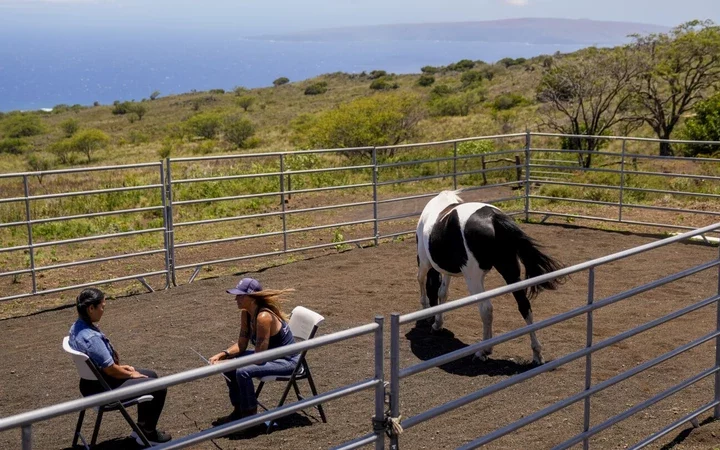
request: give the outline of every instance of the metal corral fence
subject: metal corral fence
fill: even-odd
[[[656,148],[639,148],[659,143],[656,139],[598,136],[592,137],[531,132],[405,145],[168,159],[161,163],[61,170],[0,175],[4,194],[0,206],[19,205],[19,209],[4,211],[0,231],[10,230],[10,237],[3,241],[1,279],[11,279],[0,301],[53,293],[95,284],[137,280],[152,291],[148,277],[163,276],[159,289],[178,284],[179,274],[187,270],[191,283],[203,269],[212,270],[214,265],[260,258],[270,258],[328,248],[344,248],[415,233],[412,222],[419,214],[427,199],[443,189],[461,189],[466,200],[477,200],[498,205],[512,216],[540,216],[541,222],[553,217],[568,221],[583,219],[691,230],[715,221],[720,217],[720,158],[655,157]],[[55,286],[40,286],[37,279],[41,272],[56,270],[58,280],[76,279],[84,274],[67,270],[85,264],[102,264],[103,272],[122,259],[143,262],[108,279],[84,279]],[[565,149],[568,139],[605,141],[596,151]],[[111,254],[100,258],[88,257],[103,242],[120,242],[121,237],[135,240],[109,247]],[[119,231],[111,218],[134,216],[142,217]],[[633,218],[634,211],[652,211],[659,219],[650,221]],[[66,251],[62,258],[53,256],[59,246],[74,246],[78,251]],[[672,173],[662,166],[670,161],[681,166],[682,173]],[[60,222],[75,224],[92,220],[96,222],[61,229]],[[595,165],[586,168],[581,162],[591,154]],[[52,239],[63,231],[73,233],[69,239]],[[41,231],[51,238],[43,242],[34,237]],[[698,144],[692,141],[669,141],[677,145]],[[678,198],[689,198],[691,207],[683,206]],[[127,175],[137,170],[146,170],[144,175]],[[43,260],[57,263],[37,263],[43,249]],[[151,190],[152,198],[137,196]],[[138,240],[149,234],[152,242]],[[105,201],[89,201],[105,195]]]
[[[249,365],[262,363],[286,356],[371,334],[374,336],[374,374],[372,378],[362,380],[289,404],[233,422],[205,430],[153,447],[159,449],[175,449],[186,448],[199,443],[237,432],[241,430],[286,416],[314,406],[368,390],[374,389],[376,407],[374,421],[385,423],[385,387],[383,369],[383,317],[377,315],[376,322],[314,338],[286,346],[212,365],[194,369],[163,377],[146,382],[75,400],[0,419],[0,432],[17,428],[21,429],[22,450],[32,450],[32,425],[55,417],[73,413],[150,393],[156,390],[212,376]],[[377,427],[374,431],[347,444],[344,448],[355,448],[362,445],[375,444],[376,449],[384,448],[385,434],[382,428]]]
[[[720,267],[719,258],[605,298],[595,300],[594,279],[596,267],[687,239],[719,232],[720,223],[702,227],[664,222],[642,222],[627,218],[623,212],[631,207],[698,215],[705,220],[717,218],[716,208],[696,209],[628,203],[628,192],[668,196],[685,195],[716,201],[720,196],[704,184],[716,181],[717,159],[694,158],[681,160],[701,167],[709,173],[667,173],[661,169],[627,168],[635,160],[665,161],[669,159],[626,152],[630,138],[615,138],[621,144],[620,169],[586,168],[547,156],[552,153],[581,155],[587,152],[532,145],[532,136],[544,139],[563,139],[569,136],[525,133],[404,146],[274,153],[224,157],[167,159],[167,163],[6,175],[2,178],[20,177],[22,192],[3,199],[2,203],[19,202],[25,206],[25,219],[9,221],[2,226],[27,228],[28,245],[10,247],[4,251],[28,250],[32,261],[35,248],[50,246],[145,233],[161,233],[164,249],[151,251],[165,254],[163,270],[137,274],[127,278],[164,274],[167,286],[179,269],[193,269],[192,280],[204,265],[360,242],[412,233],[403,220],[416,216],[424,203],[382,215],[381,205],[421,200],[447,188],[464,189],[468,198],[474,190],[486,190],[484,202],[510,202],[509,214],[554,216],[684,228],[696,230],[429,309],[404,315],[391,315],[391,359],[390,410],[386,412],[383,368],[382,317],[375,323],[315,338],[309,341],[216,365],[178,373],[142,384],[33,411],[0,420],[0,431],[21,427],[24,449],[32,448],[32,424],[113,401],[213,375],[242,366],[372,333],[375,337],[375,376],[259,415],[172,441],[158,448],[181,448],[214,438],[324,402],[368,389],[375,389],[375,413],[371,432],[337,448],[358,448],[372,443],[382,449],[385,434],[390,434],[392,447],[399,447],[400,433],[432,418],[580,358],[586,358],[585,390],[468,443],[463,448],[476,448],[575,403],[585,402],[583,431],[556,447],[564,449],[581,442],[587,447],[591,436],[707,377],[714,376],[714,396],[709,402],[635,445],[641,448],[711,409],[720,417],[720,306],[716,313],[716,326],[708,334],[597,384],[591,385],[592,353],[720,300],[720,269],[717,294],[600,342],[593,343],[593,311],[703,271]],[[587,305],[401,370],[399,326],[415,320],[464,307],[561,276],[588,271]],[[586,348],[401,421],[401,379],[580,315],[586,315]],[[590,396],[704,343],[715,341],[715,365],[591,428]],[[44,222],[139,212],[157,213],[164,226],[84,238],[34,243],[32,226]],[[39,219],[32,215],[31,203],[37,200],[140,190],[160,191],[156,203],[140,208],[117,209]],[[95,171],[117,171],[148,167],[158,172],[157,182],[31,196],[28,178],[43,175],[72,174]],[[267,238],[276,239],[274,250],[224,258],[192,260],[190,255],[179,255],[181,250],[207,245]],[[293,245],[289,238],[294,235],[352,225],[369,226],[370,233],[316,245]],[[617,201],[585,199],[568,190],[566,196],[535,194],[530,189],[542,184],[567,188],[612,190],[618,193]],[[632,185],[627,178],[640,176],[693,180],[706,190],[646,188]],[[356,207],[366,208],[352,220],[325,223],[292,221],[292,216],[310,212],[314,221],[323,211]],[[588,203],[611,208],[613,214],[593,216],[553,211],[553,202]],[[196,231],[178,240],[177,231],[207,225],[215,226],[230,222],[229,236],[198,240]],[[608,174],[619,179],[619,183],[573,182],[552,179],[565,172]],[[261,232],[238,232],[238,221],[275,219],[274,224],[260,222]],[[321,195],[319,204],[302,203],[289,209],[288,201],[304,194]],[[67,263],[74,266],[145,254],[144,252]],[[184,212],[182,208],[223,204],[230,201],[228,208]],[[12,297],[16,298],[101,283],[97,282],[39,291]],[[492,141],[504,149],[478,152],[477,143]],[[339,185],[334,177],[316,179],[326,173],[353,173]],[[32,263],[23,273],[33,275],[48,268]],[[606,151],[592,153],[598,159],[619,157],[617,153]],[[337,202],[337,191],[358,191]],[[433,156],[425,158],[404,158],[404,152]],[[397,229],[380,230],[397,219]],[[405,170],[420,165],[420,173]],[[532,173],[541,169],[549,170],[551,174]],[[501,181],[491,178],[494,173],[501,173]],[[336,155],[321,161],[318,155]],[[524,145],[512,145],[518,139],[524,140]],[[237,214],[255,208],[253,214]],[[236,183],[219,188],[217,183]],[[488,168],[490,162],[501,166]]]
[[[715,259],[605,298],[595,299],[595,270],[603,265],[707,233],[720,230],[720,222],[706,227],[579,264],[551,273],[430,308],[403,315],[392,313],[390,322],[391,356],[390,380],[391,418],[400,419],[401,380],[505,342],[582,315],[586,315],[586,345],[583,349],[563,356],[537,367],[400,421],[403,432],[426,421],[581,358],[585,358],[585,383],[584,390],[463,445],[460,449],[470,449],[480,447],[580,401],[584,402],[583,429],[571,438],[553,447],[553,449],[566,449],[582,442],[585,449],[589,448],[589,438],[611,426],[710,376],[714,376],[714,395],[706,404],[635,444],[632,449],[642,448],[688,422],[697,423],[695,418],[712,409],[715,419],[720,418],[720,255]],[[554,316],[547,319],[459,349],[405,368],[400,368],[400,326],[471,305],[563,276],[588,272],[587,305]],[[593,343],[593,311],[709,269],[715,269],[717,273],[717,292],[698,302],[599,342]],[[716,304],[716,325],[707,334],[592,386],[592,354],[617,343],[712,304]],[[591,427],[590,400],[593,395],[711,340],[715,342],[715,361],[714,365],[662,392],[596,425]],[[399,434],[395,433],[391,436],[391,448],[398,448]]]
[[[714,376],[714,394],[706,404],[668,425],[634,445],[633,449],[644,447],[688,422],[697,423],[697,417],[713,409],[714,418],[720,418],[720,257],[605,298],[595,299],[595,270],[609,263],[708,233],[720,230],[720,223],[562,269],[558,271],[423,310],[404,315],[391,314],[391,324],[389,410],[386,410],[386,391],[384,373],[383,318],[378,316],[373,323],[215,365],[189,370],[144,383],[0,419],[0,432],[21,427],[22,449],[32,449],[32,425],[60,415],[72,413],[122,399],[149,393],[155,390],[215,375],[230,370],[369,334],[374,334],[374,376],[264,413],[177,439],[156,447],[162,449],[183,448],[216,438],[326,402],[366,390],[375,389],[372,432],[336,447],[340,449],[352,449],[374,444],[376,449],[384,448],[385,434],[389,434],[391,449],[399,448],[401,434],[421,423],[581,358],[586,358],[584,390],[476,439],[461,447],[467,449],[479,447],[580,401],[584,402],[583,430],[553,448],[564,449],[582,442],[588,449],[590,437],[650,406],[708,377]],[[588,271],[587,305],[443,355],[406,368],[400,368],[400,325],[472,305],[562,276],[583,272]],[[400,400],[402,396],[401,380],[474,353],[581,315],[586,315],[586,344],[585,348],[405,419],[401,421]],[[599,342],[593,343],[593,311],[710,269],[717,269],[717,292],[707,298]],[[705,335],[592,386],[592,354],[665,323],[716,303],[715,326]],[[592,427],[590,413],[590,396],[707,342],[715,342],[715,361],[713,366]]]
[[[130,280],[139,280],[149,291],[153,290],[146,280],[147,276],[162,276],[164,280],[162,288],[169,288],[171,271],[167,235],[165,184],[162,162],[154,163],[8,174],[0,174],[0,179],[5,197],[0,199],[0,205],[7,206],[0,228],[9,230],[8,245],[4,242],[0,254],[8,255],[6,262],[9,267],[0,273],[0,278],[13,277],[13,284],[21,275],[29,275],[31,281],[28,292],[14,293],[7,288],[1,300],[9,300],[76,289],[88,286]],[[99,258],[83,257],[67,262],[55,264],[38,264],[38,254],[48,248],[51,262],[58,247],[70,247],[90,242],[110,241],[150,234],[158,239],[157,247],[111,255]],[[38,279],[46,271],[60,271],[60,277],[66,281],[77,277],[79,273],[69,269],[91,264],[105,263],[160,254],[161,258],[155,261],[150,270],[98,280],[83,279],[78,285],[70,283],[48,288],[40,288]],[[64,239],[53,239],[53,233],[65,224],[84,219],[105,219],[120,216],[131,216],[151,213],[159,218],[157,226],[140,225],[134,229],[116,230],[112,233],[105,233],[99,229],[92,230],[83,237]],[[137,171],[145,172],[146,182],[131,185],[121,184],[109,188],[108,178],[119,178]],[[126,195],[126,203],[133,207],[126,207],[115,199],[111,204],[99,196]],[[12,270],[13,255],[25,256],[25,267]],[[47,241],[35,238],[38,227],[43,227],[51,237]],[[55,181],[62,191],[48,193],[48,179]],[[89,185],[88,181],[93,174],[98,174],[102,182]],[[96,211],[86,212],[88,208],[98,207]],[[68,215],[67,209],[79,212]],[[139,208],[137,203],[149,203]],[[34,191],[31,187],[33,180],[36,184]],[[121,207],[110,210],[106,206]],[[63,203],[73,199],[73,204]],[[27,239],[21,244],[17,240]]]
[[[412,220],[419,216],[426,199],[445,189],[462,189],[465,199],[495,204],[511,215],[568,221],[589,220],[690,230],[715,222],[720,215],[720,158],[656,157],[658,139],[599,136],[579,136],[529,132],[406,145],[182,158],[171,158],[159,163],[33,172],[0,175],[2,186],[0,236],[0,278],[7,281],[1,301],[59,292],[90,285],[139,280],[149,291],[153,289],[147,277],[162,276],[155,289],[192,281],[204,270],[213,270],[215,265],[261,258],[281,258],[295,253],[365,244],[415,233]],[[116,276],[94,280],[72,268],[89,264],[102,264],[102,271]],[[566,149],[568,142],[577,144],[590,139],[604,143],[595,151]],[[59,285],[47,286],[37,280],[47,271],[56,271]],[[675,174],[664,167],[670,161],[682,170]],[[119,229],[112,220],[124,216],[124,229]],[[694,141],[668,141],[676,145],[702,144]],[[92,257],[100,247],[110,255]],[[634,217],[639,210],[655,220]],[[593,165],[582,164],[592,154]],[[133,214],[140,219],[128,222]],[[127,262],[122,272],[120,260]]]

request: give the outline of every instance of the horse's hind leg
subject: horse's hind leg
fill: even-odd
[[[443,274],[441,277],[441,282],[437,294],[437,304],[442,304],[446,302],[448,295],[451,278],[449,275]],[[432,327],[434,331],[438,331],[442,329],[444,320],[442,314],[435,314],[435,320]]]
[[[505,280],[507,284],[511,284],[520,281],[520,269],[518,261],[515,259],[511,261],[508,257],[506,264],[496,264],[495,267]],[[518,308],[527,325],[533,324],[533,315],[530,303],[525,290],[520,290],[513,292]],[[530,333],[531,346],[533,353],[533,362],[537,364],[543,364],[544,360],[542,354],[542,347],[534,331]]]

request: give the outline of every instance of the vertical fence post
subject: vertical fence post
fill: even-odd
[[[595,267],[590,267],[588,277],[588,285],[587,304],[590,305],[594,302]],[[586,330],[586,347],[591,347],[593,342],[593,311],[588,311],[587,315]],[[589,390],[591,386],[592,372],[592,353],[588,353],[586,356],[585,379],[585,391]],[[584,411],[583,432],[588,432],[590,425],[590,410],[591,404],[589,396],[584,399]],[[583,440],[583,449],[588,450],[589,446],[589,437]]]
[[[383,333],[384,317],[380,315],[376,315],[374,320],[379,326],[375,333],[375,372],[374,376],[379,382],[375,389],[375,415],[374,419],[375,423],[374,429],[377,437],[375,444],[375,450],[383,450],[385,445],[384,439],[385,435],[384,429],[378,426],[385,423],[385,397],[384,374],[384,356]]]
[[[173,207],[173,194],[172,183],[171,160],[168,156],[165,163],[166,173],[165,181],[166,185],[166,194],[167,200],[165,217],[167,221],[166,225],[167,241],[168,249],[169,265],[171,272],[171,278],[173,286],[177,286],[175,267],[176,263],[174,243]]]
[[[453,190],[457,190],[457,142],[454,142],[453,145]]]
[[[32,425],[27,425],[22,427],[21,431],[22,443],[22,450],[32,450]]]
[[[720,401],[720,372],[715,372],[715,384],[714,401]],[[720,367],[720,336],[718,336],[715,341],[716,351],[715,357],[716,357],[715,363],[716,367]],[[716,330],[720,333],[720,299],[716,303]],[[714,409],[714,419],[720,419],[720,405],[716,405]],[[718,269],[718,287],[717,292],[720,297],[720,266]],[[720,244],[718,247],[718,258],[720,261]]]
[[[525,217],[525,221],[529,222],[530,198],[530,160],[531,138],[531,134],[529,130],[526,130],[525,143],[525,199],[524,209]]]
[[[33,235],[31,220],[30,198],[28,176],[23,174],[23,180],[25,201],[26,219],[29,249],[28,250],[31,273],[32,285],[32,293],[37,294],[37,284],[34,258]]]
[[[283,241],[283,251],[286,252],[287,250],[287,225],[285,199],[285,186],[284,179],[285,181],[284,172],[285,167],[284,158],[284,154],[279,154],[280,174],[279,181],[281,212],[282,221]]]
[[[165,170],[164,163],[162,160],[159,169],[161,187],[160,191],[163,219],[163,226],[164,230],[163,235],[164,240],[165,256],[166,283],[165,290],[171,287],[171,270],[170,254],[168,230],[168,221],[167,217],[168,213],[167,206],[167,185],[165,179]]]
[[[486,174],[487,166],[485,158],[485,155],[481,155],[481,163],[482,171],[483,185],[487,185],[487,176]]]
[[[379,244],[379,233],[378,210],[378,193],[377,191],[378,175],[377,150],[374,146],[372,149],[372,173],[373,195],[373,217],[374,229],[373,233],[374,239],[374,245],[377,247]]]
[[[622,223],[623,206],[624,196],[625,174],[625,167],[626,145],[626,140],[624,139],[622,140],[621,161],[620,188],[619,195],[619,217],[618,221]]]
[[[391,365],[390,400],[391,418],[395,419],[399,418],[399,384],[400,356],[399,341],[400,325],[399,320],[400,314],[394,312],[391,316],[391,352],[390,359]],[[390,450],[399,450],[398,435],[393,432],[390,438]]]

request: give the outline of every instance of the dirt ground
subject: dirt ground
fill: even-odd
[[[164,291],[109,300],[101,325],[126,363],[167,375],[203,364],[190,347],[208,356],[228,346],[237,334],[239,315],[226,289],[236,283],[238,275],[201,280]],[[371,322],[376,314],[405,313],[419,309],[414,238],[401,241],[309,259],[252,273],[268,287],[297,289],[286,305],[287,312],[297,305],[304,305],[326,316],[321,335]],[[59,346],[76,314],[68,308],[0,321],[0,417],[79,397],[75,368]],[[400,438],[402,448],[453,448],[583,390],[585,360],[579,360],[405,431]],[[490,361],[482,363],[465,359],[404,379],[401,383],[401,412],[404,419],[531,368],[529,339],[523,338],[497,346]],[[372,391],[325,404],[328,424],[319,423],[316,410],[285,419],[273,433],[240,440],[225,437],[196,447],[204,449],[329,448],[371,431]],[[596,311],[594,339],[595,343],[717,293],[719,271],[715,268]],[[592,383],[597,383],[712,331],[716,320],[715,308],[709,306],[594,354]],[[592,397],[592,426],[714,365],[715,345],[711,341]],[[597,268],[595,298],[600,299],[718,257],[718,248],[699,244],[676,244]],[[653,241],[659,236],[602,231],[570,226],[521,224],[525,231],[546,246],[547,251],[568,266]],[[211,420],[231,410],[223,379],[217,376],[170,388],[160,427],[179,437],[210,427]],[[713,380],[712,376],[665,400],[592,438],[590,448],[623,449],[713,399]],[[445,319],[446,334],[431,337],[425,328],[409,325],[402,328],[402,368],[481,340],[483,327],[476,307],[452,311]],[[373,350],[370,336],[313,351],[308,358],[321,392],[372,376]],[[548,449],[582,430],[582,402],[487,445],[495,449]],[[543,293],[533,302],[535,320],[542,320],[584,304],[587,300],[587,273],[577,274],[557,291]],[[546,360],[556,359],[585,346],[585,317],[578,317],[538,332]],[[685,425],[650,447],[667,449],[711,449],[720,446],[720,422],[710,422],[695,430]],[[70,445],[76,415],[58,418],[33,426],[35,449],[64,449]],[[136,448],[128,437],[129,429],[117,412],[105,417],[99,438],[102,449]],[[501,334],[524,325],[511,295],[495,299],[494,333]],[[20,448],[19,430],[0,433],[0,449]],[[451,284],[451,300],[467,295],[463,280],[457,279]],[[279,386],[273,386],[262,393],[260,400],[270,404],[279,398]],[[494,271],[486,282],[489,289],[503,284]],[[88,412],[83,432],[90,435],[95,413]]]

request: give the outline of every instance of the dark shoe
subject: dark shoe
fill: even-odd
[[[226,416],[220,417],[211,422],[213,426],[218,426],[222,425],[239,420],[244,417],[243,416],[239,409],[235,409],[233,412]]]
[[[159,430],[155,430],[151,432],[144,432],[145,436],[152,446],[153,445],[163,443],[170,441],[172,438],[170,434]],[[134,438],[139,445],[144,445],[142,440],[134,431],[131,433],[131,437]]]

